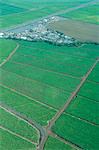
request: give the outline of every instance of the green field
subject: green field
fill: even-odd
[[[86,83],[85,81],[85,83],[82,87],[79,93],[79,95],[80,95],[93,100],[99,102],[99,95],[98,90],[99,92],[99,84],[98,84],[94,82],[87,81]]]
[[[68,99],[70,95],[74,91],[81,80],[81,76],[77,77],[78,74],[81,74],[79,69],[83,71],[82,75],[84,76],[86,71],[90,70],[89,69],[95,61],[99,54],[98,48],[99,46],[90,44],[80,47],[57,46],[42,42],[33,42],[17,41],[20,46],[17,50],[15,54],[10,58],[10,60],[3,65],[0,70],[1,81],[0,82],[0,97],[1,103],[7,106],[14,111],[19,113],[29,119],[33,121],[38,123],[43,126],[46,126],[59,109],[65,104]],[[68,113],[61,116],[56,123],[54,127],[52,127],[53,131],[59,136],[72,143],[80,147],[95,150],[97,149],[97,135],[96,131],[98,127],[91,124],[99,124],[98,115],[98,99],[98,84],[91,82],[98,78],[98,77],[95,78],[98,68],[98,63],[95,68],[85,83],[78,94],[84,96],[83,99],[80,95],[71,103],[65,113]],[[49,150],[54,146],[59,144],[60,148],[71,149],[70,145],[65,145],[56,140],[49,139],[45,145],[45,150]],[[9,123],[6,122],[8,119],[3,118],[5,124],[9,124],[10,130],[11,130],[13,125],[9,119]],[[28,135],[27,134],[28,132],[25,133],[25,136],[36,139],[37,138],[31,136],[31,128]],[[13,126],[13,131],[19,133],[18,125],[15,129]],[[78,66],[79,68],[77,73],[73,74],[73,70],[77,70]],[[62,65],[64,66],[62,69],[63,72],[59,72]],[[11,40],[5,40],[7,44],[7,42],[14,42]],[[66,71],[68,67],[72,71]],[[24,133],[24,127],[20,134]],[[95,76],[90,78],[92,73]],[[15,46],[16,45],[16,41],[14,41]],[[6,135],[4,136],[5,140],[6,140]],[[92,140],[95,139],[95,142]],[[60,66],[60,68],[57,67]]]
[[[91,6],[85,7],[87,8],[81,8],[78,10],[76,10],[72,12],[65,14],[61,15],[64,17],[73,19],[78,20],[85,22],[93,23],[98,24],[99,24],[99,15],[97,14],[99,5],[98,1],[97,4],[95,4]]]
[[[12,51],[16,48],[17,44],[17,43],[11,40],[0,39],[0,63],[1,63],[6,60],[6,59]]]
[[[24,149],[25,150],[29,149],[36,150],[36,146],[28,142],[23,140],[24,139],[21,139],[18,137],[8,132],[7,131],[0,128],[0,136],[2,137],[0,143],[0,149],[5,150],[5,149],[8,150],[19,150],[20,148],[20,150]]]
[[[8,106],[9,108],[13,108],[14,111],[18,112],[24,116],[24,115],[28,118],[33,121],[35,121],[41,124],[42,125],[47,125],[48,121],[53,117],[54,114],[55,116],[56,111],[52,109],[47,106],[44,105],[37,102],[35,102],[35,100],[22,95],[17,93],[16,91],[11,90],[7,88],[4,88],[0,86],[0,100],[3,104]]]
[[[77,145],[83,149],[98,150],[99,144],[98,140],[99,134],[99,128],[98,126],[94,126],[88,123],[78,119],[78,118],[73,117],[70,115],[65,115],[65,114],[60,117],[52,128],[52,131],[56,133],[56,134],[70,142],[71,142]]]
[[[84,1],[86,0],[82,1],[82,0],[76,2],[73,0],[71,2],[68,0],[64,0],[60,2],[59,0],[55,1],[56,2],[51,1],[49,2],[48,0],[46,1],[36,1],[28,0],[30,1],[24,0],[19,1],[15,0],[3,0],[2,12],[2,16],[0,18],[1,22],[0,27],[1,29],[4,28],[12,27],[18,25],[22,23],[25,23],[29,21],[35,20],[35,19],[43,17],[60,11],[62,10],[66,10],[67,8],[74,7],[81,4],[82,3],[84,3],[89,1],[91,0]],[[6,5],[6,11],[4,5]],[[14,12],[18,12],[16,13],[14,15]],[[9,10],[9,6],[10,8],[10,13]],[[3,15],[4,14],[6,15]],[[7,15],[8,14],[10,15]]]
[[[0,12],[1,10],[0,16],[11,14],[15,13],[19,13],[24,11],[27,10],[19,7],[18,7],[8,4],[0,2]]]
[[[52,72],[47,70],[43,70],[43,69],[32,66],[14,62],[9,61],[9,62],[5,64],[2,68],[6,70],[7,71],[15,73],[25,78],[32,79],[30,80],[35,80],[42,83],[49,85],[47,86],[52,86],[56,88],[62,89],[70,92],[74,91],[75,87],[80,83],[80,79],[74,78],[75,77],[66,76],[62,74],[60,74],[56,72]],[[25,73],[28,72],[28,74]],[[61,82],[58,82],[59,81]]]
[[[99,64],[98,62],[96,66],[89,76],[88,79],[89,80],[99,83]]]
[[[24,137],[30,140],[36,142],[34,143],[38,143],[39,139],[39,132],[34,128],[32,127],[34,126],[31,126],[24,121],[20,119],[13,115],[1,108],[0,111],[0,125],[4,127],[5,128],[6,128],[15,133],[22,136],[23,137]]]
[[[31,48],[19,48],[19,51],[16,52],[16,53],[11,60],[12,61],[16,61],[14,62],[25,64],[32,65],[36,67],[42,68],[47,70],[51,70],[52,71],[61,73],[66,75],[66,74],[74,76],[81,77],[86,73],[91,66],[94,61],[92,60],[90,60],[90,61],[85,58],[74,57],[72,56],[67,55],[69,57],[66,57],[66,55],[58,53],[54,52],[46,51],[46,49],[44,50],[38,50]],[[29,54],[25,54],[30,52],[29,51],[30,49],[31,55]],[[26,53],[25,51],[28,49],[28,50]],[[19,53],[20,50],[21,53]],[[80,72],[79,70],[80,68]],[[83,67],[85,68],[82,68]]]
[[[85,120],[94,123],[92,124],[96,123],[94,124],[99,124],[99,102],[92,101],[89,99],[83,97],[77,96],[72,102],[66,110],[66,112],[77,117],[81,118]]]
[[[18,41],[20,45],[27,47],[27,49],[30,47],[34,48],[32,49],[42,50],[40,49],[49,51],[54,52],[58,52],[60,54],[62,53],[64,55],[77,56],[75,57],[79,56],[77,57],[82,57],[86,58],[95,59],[99,57],[99,45],[89,44],[88,45],[86,44],[82,45],[84,46],[79,47],[75,47],[71,46],[73,47],[63,46],[57,46],[43,42],[32,42],[22,41]]]
[[[97,12],[99,4],[92,4],[90,3],[83,8],[84,4],[88,2],[92,2],[92,0],[41,0],[0,0],[0,20],[1,22],[0,27],[1,33],[5,29],[10,29],[13,27],[21,26],[27,24],[32,21],[38,20],[50,15],[62,16],[64,18],[68,18],[68,23],[64,22],[64,21],[59,24],[61,30],[56,29],[56,25],[54,24],[56,30],[60,31],[65,30],[65,34],[83,42],[88,41],[78,46],[57,45],[46,42],[32,42],[20,40],[1,39],[2,33],[0,36],[0,104],[1,102],[0,111],[0,150],[32,150],[41,149],[43,143],[44,145],[43,150],[76,150],[80,149],[87,150],[99,150],[99,83],[99,60],[95,67],[94,65],[99,58],[99,54],[98,33],[99,17]],[[76,33],[77,37],[69,35],[69,30],[75,35]],[[67,31],[64,29],[68,27]]]
[[[57,150],[76,150],[76,149],[72,147],[68,144],[66,144],[57,139],[53,138],[54,137],[49,136],[45,145],[44,150],[54,150],[52,149]]]

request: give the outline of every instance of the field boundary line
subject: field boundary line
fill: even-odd
[[[4,32],[5,31],[10,32],[8,31],[12,32],[14,30],[24,27],[28,25],[30,25],[37,22],[38,21],[42,20],[43,19],[47,19],[45,18],[51,17],[55,15],[56,17],[56,15],[60,15],[64,13],[68,13],[76,10],[82,8],[87,7],[89,5],[96,4],[94,3],[98,2],[98,0],[95,0],[88,2],[77,6],[71,7],[66,10],[63,10],[50,14],[43,17],[38,18],[33,20],[28,20],[28,21],[21,24],[15,25],[8,28],[3,29],[2,27],[0,30]]]
[[[0,128],[8,132],[13,135],[15,135],[15,136],[20,138],[34,145],[36,145],[38,144],[22,136],[21,135],[14,132],[9,129],[6,128],[0,125]]]
[[[65,109],[66,111],[66,109],[69,105],[73,99],[77,94],[82,86],[85,82],[87,78],[94,68],[98,62],[99,60],[96,60],[92,66],[91,66],[89,70],[83,78],[82,80],[75,90],[71,95],[65,104],[62,109],[58,110],[60,111],[58,112],[57,113],[52,120],[49,126],[48,125],[48,129],[52,127],[55,122],[61,115],[64,111]]]
[[[37,130],[38,130],[39,135],[38,133],[39,137],[39,143],[42,141],[45,135],[45,131],[43,127],[35,121],[33,119],[33,121],[24,116],[17,112],[16,112],[13,110],[9,108],[3,104],[1,104],[0,107],[11,114],[22,120],[28,124],[32,127],[36,129]]]
[[[67,54],[64,52],[54,51],[55,54],[56,53],[63,55],[66,54],[66,57],[68,55],[69,56],[77,58],[82,58],[90,60],[95,60],[95,58],[86,57],[77,55]],[[49,52],[52,52],[53,53],[53,51],[51,51],[49,48],[49,50],[37,48],[36,48],[32,50],[37,50],[35,49],[40,50],[46,51],[45,50]],[[34,48],[32,46],[22,45],[20,46],[23,47]],[[80,48],[78,47],[71,47],[74,48]],[[88,49],[87,49],[88,51],[90,50]],[[88,45],[88,44],[87,43],[87,45]]]
[[[18,91],[7,86],[1,83],[0,82],[0,86],[1,86],[19,95],[29,99],[31,102],[35,102],[47,108],[49,108],[57,112],[58,109],[55,108],[47,104],[43,103],[38,100],[24,94]]]
[[[69,145],[73,148],[75,148],[75,150],[82,150],[82,148],[75,144],[69,141],[64,139],[58,135],[53,132],[49,130],[49,135],[58,140],[67,145]]]
[[[95,103],[99,103],[99,101],[97,101],[93,99],[91,99],[89,98],[78,94],[79,97],[85,98],[89,101],[91,101]]]
[[[81,94],[77,95],[85,98],[86,98],[90,100],[98,103],[99,101],[96,100],[88,97]]]
[[[0,65],[1,68],[6,62],[10,60],[11,56],[12,57],[19,47],[19,46],[18,42],[16,48],[14,48],[14,49],[8,56],[5,61],[3,61]]]
[[[25,66],[29,66],[33,68],[38,68],[36,69],[42,70],[48,72],[49,72],[60,75],[68,77],[75,79],[79,79],[80,81],[81,77],[78,77],[67,74],[59,72],[57,72],[55,71],[42,68],[29,64],[24,64],[26,63],[17,62],[12,60],[9,62],[13,63]]]
[[[82,87],[89,75],[92,71],[98,62],[99,60],[98,58],[93,64],[85,75],[80,83],[76,88],[74,92],[74,93],[71,94],[71,95],[62,108],[60,108],[60,109],[55,115],[49,123],[49,124],[46,128],[46,132],[47,132],[45,137],[42,142],[43,143],[40,143],[38,150],[43,150],[44,146],[49,134],[48,133],[48,132],[55,123],[57,120],[63,113],[69,105],[75,96],[76,96],[80,89]]]
[[[87,81],[94,84],[99,84],[99,82],[93,81],[88,79]]]
[[[30,58],[38,58],[39,60],[39,58],[43,59],[42,57],[38,56],[40,57],[38,57],[34,55],[30,55],[29,53],[29,55],[21,53],[17,54],[19,53],[15,54],[18,56]],[[56,63],[59,65],[63,65],[65,63],[65,65],[67,65],[71,67],[76,67],[74,68],[79,69],[83,66],[74,65],[73,63],[71,64],[67,62],[62,62],[60,63]],[[53,56],[51,57],[50,55],[50,58],[46,58],[46,59],[44,57],[44,61],[45,60],[49,59],[53,59],[53,60],[58,62],[60,62],[56,60],[58,59],[54,59],[53,58]],[[86,66],[88,65],[85,64],[81,64]],[[82,60],[84,61],[83,58]],[[90,61],[92,61],[91,59]],[[94,59],[93,61],[95,61]],[[49,55],[49,54],[48,53],[48,55]],[[64,56],[64,58],[65,58],[65,57]],[[89,62],[89,61],[88,60],[88,62]],[[77,63],[78,63],[78,62],[77,61]]]
[[[78,118],[77,119],[87,123],[93,126],[98,126],[99,128],[99,124],[92,122],[83,118],[72,114],[72,113],[67,112],[63,113],[66,115],[66,114],[74,118]]]
[[[30,81],[38,83],[44,85],[44,86],[57,89],[57,90],[65,92],[69,94],[73,92],[72,91],[68,91],[61,88],[57,87],[54,86],[40,81],[36,80],[26,77],[23,76],[17,73],[10,71],[9,71],[5,69],[0,68],[6,72],[11,73],[16,75],[20,78],[23,78],[25,81],[25,79]]]
[[[24,13],[29,13],[29,12],[33,12],[37,10],[41,10],[42,8],[35,8],[35,9],[26,9],[27,10],[21,11],[22,12],[12,13],[12,14],[4,15],[4,16],[0,16],[1,20],[5,16],[5,17],[7,16],[7,17],[16,17],[16,15],[21,15],[22,14],[24,15]],[[21,7],[18,7],[24,9],[24,8]],[[13,7],[16,7],[16,6],[13,6]],[[11,5],[12,6],[12,5]]]
[[[39,136],[39,134],[38,129],[34,126],[32,125],[26,120],[18,115],[17,116],[18,113],[13,110],[12,110],[8,108],[6,107],[8,106],[3,106],[5,105],[0,103],[0,108],[1,108],[10,114],[14,116],[20,120],[24,121],[26,123],[35,129],[38,133]],[[17,114],[16,115],[16,113],[17,113]],[[20,113],[19,112],[19,114],[20,114]]]

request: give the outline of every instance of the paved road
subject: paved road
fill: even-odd
[[[17,33],[22,32],[27,29],[30,29],[32,25],[37,23],[39,21],[43,19],[49,18],[50,17],[59,15],[64,13],[68,13],[72,11],[76,10],[80,8],[83,8],[96,3],[99,1],[97,0],[95,0],[93,1],[79,5],[80,6],[74,6],[76,7],[69,8],[65,10],[60,11],[47,16],[36,19],[32,21],[29,21],[20,25],[14,26],[10,28],[5,29],[1,29],[0,31],[3,32],[5,31],[10,32],[16,32]]]

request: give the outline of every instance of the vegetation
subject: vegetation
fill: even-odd
[[[15,13],[19,13],[25,11],[25,9],[18,7],[8,4],[0,2],[0,8],[1,12],[0,15],[3,16],[1,15],[6,15]]]
[[[17,45],[15,41],[10,40],[0,39],[0,63],[1,63],[6,60],[6,59],[13,50],[15,49]]]
[[[81,95],[88,98],[99,102],[99,93],[98,95],[99,88],[99,84],[98,84],[94,82],[87,81],[86,83],[85,81],[85,83],[82,87],[79,93],[79,95]]]
[[[71,3],[69,0],[64,0],[60,2],[59,0],[55,1],[56,2],[51,1],[49,2],[48,0],[46,1],[44,0],[40,1],[36,1],[28,0],[30,1],[23,0],[19,1],[15,0],[3,0],[3,5],[6,4],[6,5],[9,4],[8,7],[7,9],[6,7],[6,10],[9,9],[9,5],[12,4],[13,4],[16,10],[16,7],[18,7],[17,10],[17,12],[19,8],[19,12],[15,13],[17,14],[11,14],[13,15],[10,14],[9,16],[6,14],[11,12],[6,11],[5,13],[4,7],[2,12],[6,15],[1,16],[0,18],[2,22],[2,24],[0,24],[0,28],[5,28],[15,26],[20,24],[23,23],[34,20],[38,18],[39,18],[49,15],[53,13],[60,12],[58,11],[65,10],[67,8],[68,8],[79,5],[84,2],[86,2],[85,0],[83,1],[81,0],[76,2],[73,0],[72,1]],[[14,8],[10,6],[11,8],[12,13]],[[89,1],[91,0],[86,0]],[[22,11],[24,12],[21,12]]]
[[[68,144],[66,144],[57,139],[53,138],[54,137],[49,136],[44,148],[44,150],[53,150],[51,149],[58,150],[75,150],[75,148],[73,148]]]
[[[88,123],[82,120],[75,117],[73,117],[70,115],[63,114],[56,122],[54,126],[52,128],[53,131],[58,135],[68,141],[77,145],[83,149],[97,150],[99,145],[98,142],[99,129],[98,126],[95,126]]]
[[[62,74],[56,73],[58,72],[53,72],[46,70],[44,70],[40,68],[35,67],[30,65],[20,64],[13,62],[10,61],[4,65],[3,66],[2,68],[6,70],[17,74],[23,77],[33,80],[40,82],[49,86],[53,86],[53,87],[65,90],[70,92],[74,91],[75,87],[80,83],[80,80],[75,78],[70,77]],[[28,72],[27,74],[25,73]]]
[[[95,67],[89,76],[88,79],[89,80],[99,83],[99,63],[97,63],[96,67]]]
[[[80,58],[79,60],[79,57],[75,57],[67,55],[67,58],[66,55],[58,53],[48,51],[44,50],[40,50],[40,51],[35,49],[35,50],[30,49],[31,50],[33,51],[33,55],[31,51],[31,55],[25,53],[25,52],[27,48],[22,48],[20,49],[21,53],[20,55],[17,53],[15,54],[11,60],[12,61],[14,61],[18,63],[28,64],[29,65],[33,65],[33,66],[48,70],[61,73],[66,75],[66,74],[74,76],[81,77],[86,73],[91,65],[92,65],[93,61],[94,60],[90,60],[90,61],[85,58]],[[29,53],[29,47],[28,49],[28,52],[26,53]],[[80,68],[80,72],[79,70]]]
[[[66,112],[77,117],[81,118],[85,120],[94,123],[92,124],[96,123],[94,124],[99,124],[99,108],[98,110],[99,106],[99,102],[96,102],[91,100],[84,97],[77,96],[72,102],[66,110]]]
[[[51,44],[50,44],[43,42],[33,42],[21,41],[17,41],[21,44],[19,45],[27,46],[26,50],[27,49],[29,49],[29,47],[32,47],[32,49],[48,50],[49,51],[62,53],[64,55],[68,55],[82,57],[86,58],[95,59],[99,57],[99,45],[97,44],[98,45],[92,44],[85,44],[79,47],[73,47],[75,46],[70,47],[66,46],[58,46]]]
[[[29,149],[36,150],[36,146],[31,143],[28,142],[10,133],[2,129],[0,129],[0,136],[2,137],[0,143],[0,149],[5,150],[5,149],[10,150],[11,150],[14,149],[12,150],[25,149],[23,150]]]
[[[39,139],[39,134],[37,130],[24,121],[11,114],[10,113],[5,111],[6,110],[0,109],[0,125],[3,126],[3,127],[8,129],[15,133],[20,135],[28,139],[37,143],[38,143]]]
[[[99,17],[97,13],[98,11],[99,4],[97,2],[97,4],[89,6],[85,8],[81,8],[78,10],[76,10],[67,14],[63,14],[62,16],[71,18],[72,19],[80,20],[80,21],[92,23],[99,24]]]
[[[1,85],[0,88],[0,95],[1,99],[0,100],[3,104],[8,106],[9,108],[13,108],[14,111],[18,112],[22,115],[28,118],[33,121],[37,121],[36,122],[41,124],[42,125],[47,125],[48,121],[55,115],[56,111],[50,108],[45,105],[45,106],[37,102],[33,99],[26,97],[28,96],[23,96],[12,90],[5,88],[4,89]]]

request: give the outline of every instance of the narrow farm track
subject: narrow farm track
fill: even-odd
[[[6,131],[6,132],[10,132],[9,133],[18,137],[34,145],[36,145],[38,144],[22,136],[21,135],[14,132],[2,126],[0,126],[0,128]]]
[[[42,143],[43,138],[44,140],[45,134],[46,134],[44,129],[41,125],[36,122],[29,119],[25,116],[24,116],[17,112],[13,110],[7,106],[3,104],[0,104],[0,107],[11,114],[22,120],[28,124],[32,127],[34,128],[35,127],[39,132],[40,136],[39,143]]]
[[[7,62],[9,61],[11,57],[12,57],[19,47],[19,44],[17,44],[16,48],[12,51],[6,59],[6,60],[1,63],[0,66],[1,67]]]
[[[97,2],[99,1],[97,0],[95,0],[90,2],[82,4],[81,5],[66,9],[66,10],[59,11],[52,14],[48,15],[44,17],[39,18],[32,21],[29,21],[25,23],[23,23],[20,25],[15,26],[5,29],[1,29],[0,31],[5,32],[3,31],[7,32],[5,31],[10,32],[19,32],[24,31],[26,27],[30,26],[35,23],[37,23],[37,22],[42,20],[43,19],[50,17],[59,15],[64,13],[68,13],[78,9],[83,8],[96,3]]]
[[[46,131],[47,133],[43,141],[41,142],[43,143],[40,143],[38,150],[43,150],[44,148],[44,146],[46,142],[51,128],[62,114],[63,112],[64,114],[64,112],[71,102],[75,96],[76,96],[80,89],[82,87],[89,75],[95,67],[96,65],[99,61],[99,59],[97,59],[86,74],[85,75],[80,83],[77,87],[76,89],[69,98],[65,104],[56,114],[49,123],[50,124],[46,127]]]

